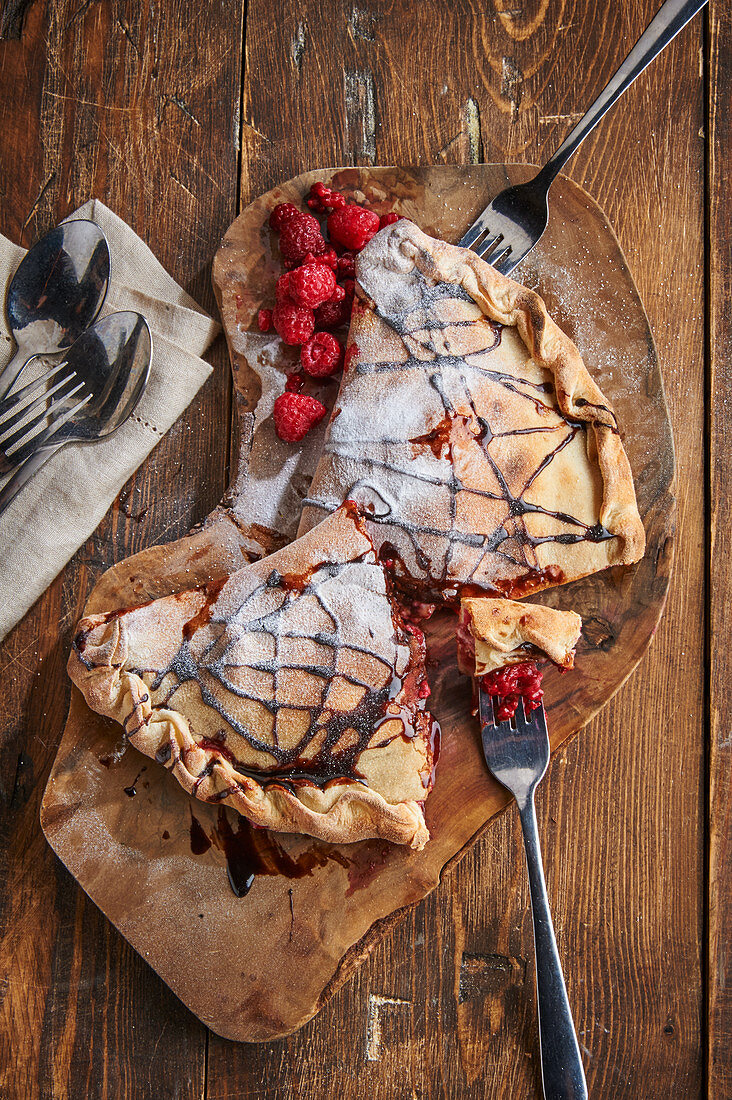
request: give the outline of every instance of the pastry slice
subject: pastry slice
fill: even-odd
[[[574,653],[581,631],[581,617],[574,612],[557,610],[541,605],[487,597],[461,599],[457,632],[458,666],[465,674],[480,680],[483,689],[498,700],[497,719],[502,720],[512,717],[521,698],[527,712],[540,705],[543,695],[541,687],[542,673],[536,662],[546,658],[562,669],[572,669],[574,662]]]
[[[550,320],[541,297],[500,274],[472,252],[431,238],[403,219],[378,233],[357,259],[357,289],[344,374],[317,470],[305,504],[300,531],[309,529],[350,497],[369,510],[367,529],[382,556],[393,562],[397,584],[420,598],[456,601],[463,585],[491,595],[519,596],[642,557],[645,533],[637,509],[632,477],[611,406],[591,378],[573,342]]]
[[[429,838],[422,806],[431,788],[439,731],[425,707],[424,640],[420,630],[404,622],[390,595],[388,578],[354,509],[347,505],[288,547],[231,575],[225,582],[172,595],[132,609],[91,616],[78,623],[68,670],[91,708],[120,722],[131,744],[170,769],[187,792],[203,800],[229,805],[258,825],[277,830],[309,834],[335,843],[378,837],[420,849]]]

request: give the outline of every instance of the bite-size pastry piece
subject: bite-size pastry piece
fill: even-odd
[[[536,604],[490,597],[466,598],[461,600],[457,634],[458,664],[461,671],[480,681],[483,689],[498,700],[497,718],[501,720],[512,717],[521,698],[527,712],[540,705],[543,695],[541,686],[542,674],[536,662],[546,658],[562,669],[571,669],[574,664],[574,651],[580,636],[582,623],[580,616],[571,611],[562,611]]]
[[[432,786],[439,730],[426,708],[425,641],[420,629],[404,621],[390,593],[390,583],[355,510],[349,504],[291,545],[211,586],[181,592],[129,610],[114,610],[82,619],[75,633],[68,671],[91,708],[122,723],[129,742],[170,769],[187,792],[203,800],[229,805],[258,825],[276,830],[304,833],[335,843],[378,837],[420,849],[429,837],[422,806]]]
[[[305,503],[300,531],[309,529],[348,497],[368,508],[367,528],[380,554],[393,562],[397,584],[422,599],[457,602],[464,585],[495,595],[516,596],[572,580],[611,566],[636,562],[646,545],[630,470],[612,408],[590,376],[575,345],[550,318],[541,297],[491,268],[471,251],[431,238],[403,219],[378,233],[358,256],[356,290],[345,369],[318,468]]]

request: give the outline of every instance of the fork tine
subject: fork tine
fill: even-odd
[[[500,247],[505,237],[501,232],[488,236],[482,240],[475,246],[474,250],[477,255],[488,262],[492,262],[488,258],[495,249]]]
[[[465,234],[458,243],[458,247],[470,248],[473,244],[488,228],[483,221],[482,213],[469,228]]]
[[[511,273],[524,257],[521,255],[516,256],[510,248],[507,253],[492,265],[502,274],[507,276]]]
[[[0,400],[0,422],[7,412],[16,407],[28,398],[33,396],[45,386],[53,381],[60,371],[68,368],[68,364],[65,360],[54,366],[36,379]]]
[[[42,431],[44,423],[49,427],[57,420],[60,414],[53,405],[49,408],[42,408],[34,419],[12,430],[0,433],[0,446],[10,458],[16,451],[30,442],[31,438],[35,439],[39,427]],[[66,401],[75,396],[85,387],[82,381],[77,381],[75,385],[63,396],[62,400]],[[61,404],[60,400],[57,404]]]
[[[479,253],[481,257],[493,266],[497,268],[499,263],[503,261],[510,255],[512,248],[505,243],[505,239],[501,236],[499,240],[496,248],[492,250],[490,255],[482,251]]]
[[[13,464],[20,464],[28,457],[47,443],[58,433],[65,423],[78,413],[94,396],[89,391],[84,397],[55,418],[43,432],[32,439],[23,443],[13,456]]]
[[[534,708],[527,714],[525,710],[525,704],[522,698],[515,712],[516,727],[519,732],[526,732],[529,728],[547,736],[546,716],[543,702],[538,708]]]
[[[0,433],[0,447],[6,454],[10,454],[14,446],[27,434],[34,431],[42,425],[46,418],[48,410],[41,410],[34,418],[15,430],[10,429],[6,432]]]
[[[73,373],[60,379],[49,389],[45,390],[34,400],[13,412],[9,410],[0,413],[0,439],[6,434],[8,430],[44,404],[49,399],[54,398],[59,401],[68,396],[68,391],[64,391],[64,387],[73,382],[77,376]]]
[[[488,730],[493,734],[503,736],[513,728],[510,720],[505,720],[497,721],[495,715],[494,699],[485,692],[479,691],[479,717],[481,726]]]

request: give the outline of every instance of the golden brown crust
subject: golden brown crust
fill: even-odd
[[[572,669],[575,648],[580,636],[582,623],[580,616],[571,611],[557,610],[537,604],[485,597],[461,599],[460,624],[458,635],[458,660],[462,671],[471,676],[481,676],[495,669],[533,659],[533,655],[522,648],[528,644],[540,651],[558,666]]]
[[[470,251],[428,237],[405,219],[379,233],[361,253],[357,268],[360,286],[349,335],[349,361],[301,524],[302,533],[349,495],[374,508],[368,531],[378,546],[387,541],[398,551],[397,571],[415,587],[453,598],[462,584],[508,595],[527,593],[642,557],[645,541],[630,470],[611,407],[590,376],[575,345],[550,318],[541,297],[500,274]]]
[[[348,509],[341,509],[305,538],[239,572],[212,589],[187,591],[126,611],[94,615],[80,621],[67,669],[92,709],[121,723],[131,744],[170,769],[187,792],[203,800],[229,805],[258,825],[277,830],[306,833],[337,844],[377,837],[421,849],[429,837],[421,805],[432,785],[433,746],[431,718],[414,699],[424,669],[412,635],[397,632],[381,567],[376,564],[371,544]],[[352,768],[339,777],[338,765],[359,735],[361,748]],[[308,722],[322,722],[322,731],[308,741]],[[280,652],[269,672],[273,637]],[[304,746],[292,767],[284,767],[300,744]],[[327,728],[334,742],[324,757]]]

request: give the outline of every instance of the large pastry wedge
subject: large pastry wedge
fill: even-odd
[[[306,531],[350,496],[371,510],[367,528],[382,556],[393,561],[398,584],[422,597],[455,601],[462,587],[508,596],[525,594],[615,565],[636,562],[644,552],[644,532],[636,504],[632,477],[611,406],[591,378],[574,343],[550,320],[541,297],[500,274],[470,251],[428,237],[404,219],[378,233],[357,258],[357,294],[349,337],[347,365],[326,437],[325,448],[305,504],[300,531]]]
[[[233,574],[222,584],[168,596],[137,608],[83,618],[76,631],[68,671],[93,709],[120,722],[131,744],[170,769],[185,789],[200,799],[228,804],[258,825],[345,843],[375,836],[421,849],[428,837],[422,805],[431,788],[438,731],[425,707],[424,640],[419,630],[404,623],[389,593],[389,581],[355,510],[347,505],[290,546]]]

